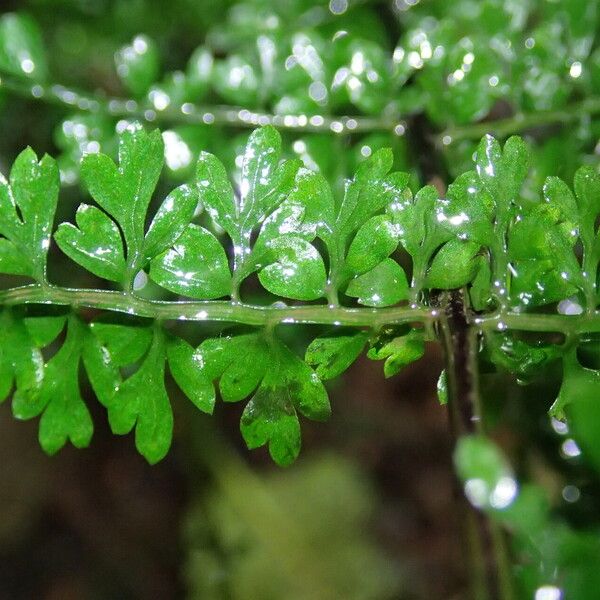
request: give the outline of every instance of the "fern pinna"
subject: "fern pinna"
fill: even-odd
[[[549,176],[539,198],[520,194],[528,170],[527,145],[518,137],[510,138],[503,147],[490,135],[481,140],[473,169],[457,178],[443,195],[432,185],[415,190],[409,174],[392,171],[393,154],[384,148],[365,160],[342,190],[333,190],[325,179],[296,160],[282,158],[280,135],[271,125],[255,130],[249,138],[239,172],[231,177],[215,155],[201,153],[193,180],[168,193],[156,210],[150,209],[164,161],[162,135],[132,123],[120,136],[118,162],[101,153],[84,156],[80,175],[91,201],[78,207],[74,223],[62,223],[53,231],[59,193],[59,168],[50,156],[39,159],[31,148],[20,154],[0,189],[0,270],[18,284],[1,292],[0,388],[3,399],[12,393],[13,414],[22,420],[40,416],[39,439],[44,450],[53,454],[69,440],[78,447],[89,445],[94,425],[80,392],[79,368],[82,364],[99,402],[106,408],[111,428],[117,435],[135,431],[136,447],[151,464],[163,458],[171,445],[173,416],[165,384],[166,369],[199,410],[212,413],[218,393],[225,403],[249,399],[241,418],[241,433],[250,449],[266,445],[276,463],[287,466],[299,455],[301,441],[299,416],[320,421],[328,419],[330,407],[324,381],[341,375],[365,349],[369,358],[383,361],[387,378],[423,354],[425,341],[436,339],[447,316],[438,290],[465,288],[468,324],[478,332],[480,358],[523,379],[542,364],[562,359],[565,373],[563,388],[551,411],[558,417],[572,411],[575,425],[581,415],[582,444],[591,433],[585,425],[596,406],[568,392],[583,381],[592,389],[600,389],[598,373],[582,367],[575,356],[580,334],[597,329],[597,276],[600,251],[595,223],[600,207],[600,176],[587,166],[577,172],[572,191],[564,181]],[[55,285],[48,279],[47,256],[54,243],[70,259],[106,283],[102,288],[78,289]],[[329,326],[298,355],[279,334],[293,323]],[[223,322],[227,327],[192,344],[172,321]],[[558,344],[535,338],[539,330],[561,333]],[[440,378],[441,398],[446,396],[446,376]]]

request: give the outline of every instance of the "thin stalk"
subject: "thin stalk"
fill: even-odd
[[[386,115],[374,117],[364,116],[304,115],[283,115],[231,105],[200,105],[187,102],[180,105],[172,104],[159,111],[150,101],[105,96],[102,92],[93,94],[58,84],[45,84],[29,82],[3,73],[0,80],[0,88],[22,97],[89,113],[104,114],[118,118],[136,119],[147,122],[182,124],[196,124],[250,128],[270,124],[282,129],[297,131],[322,132],[342,134],[378,131],[388,131],[403,135],[406,129],[406,124],[399,115]]]
[[[132,294],[116,291],[74,289],[55,287],[45,287],[35,284],[0,292],[0,305],[11,306],[27,304],[48,304],[99,309],[162,320],[207,321],[232,322],[255,326],[266,326],[289,323],[318,324],[377,328],[387,324],[427,322],[434,320],[438,311],[420,307],[400,306],[380,309],[317,305],[282,306],[278,305],[261,306],[229,301],[162,301],[148,300]]]
[[[462,436],[483,432],[482,413],[479,392],[478,357],[479,332],[470,325],[465,297],[463,290],[455,290],[444,294],[443,303],[444,309],[438,321],[444,354],[447,381],[450,428],[455,442]],[[514,600],[511,577],[508,569],[503,533],[488,515],[472,507],[466,500],[458,480],[456,493],[465,517],[464,521],[465,533],[469,541],[472,569],[472,597],[476,600]]]
[[[407,305],[379,308],[353,308],[336,305],[275,305],[261,306],[232,301],[161,301],[142,298],[133,293],[95,289],[62,288],[45,284],[34,284],[0,291],[0,305],[13,306],[28,304],[49,304],[103,310],[162,320],[207,321],[231,322],[255,326],[292,323],[317,324],[378,328],[386,324],[419,323],[430,326],[440,319],[440,310],[419,305]],[[478,332],[510,329],[523,331],[563,333],[567,336],[575,336],[586,333],[600,332],[600,312],[578,315],[544,314],[521,313],[503,310],[486,315],[468,315],[468,323]]]
[[[467,139],[478,139],[489,133],[502,138],[532,128],[556,123],[567,124],[577,121],[586,115],[592,115],[600,113],[600,97],[591,97],[578,102],[572,103],[562,109],[553,111],[542,111],[528,114],[520,113],[508,118],[448,128],[437,136],[436,141],[438,147],[446,146],[456,141]]]

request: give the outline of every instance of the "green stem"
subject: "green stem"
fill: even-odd
[[[233,322],[256,326],[292,323],[338,325],[376,328],[389,323],[406,323],[427,322],[433,320],[437,313],[427,308],[402,306],[379,309],[336,307],[326,305],[272,306],[252,305],[228,301],[162,301],[148,300],[132,294],[116,291],[74,289],[55,287],[45,287],[33,285],[0,291],[0,305],[12,306],[26,304],[49,304],[100,309],[163,320],[210,321]]]
[[[270,124],[282,129],[297,131],[324,132],[331,134],[342,134],[377,131],[391,131],[403,135],[407,125],[397,116],[368,117],[364,116],[300,115],[283,115],[247,109],[239,106],[223,105],[200,105],[187,102],[181,105],[171,105],[163,110],[158,110],[146,99],[138,100],[104,96],[100,94],[92,94],[57,84],[44,84],[28,82],[13,76],[2,74],[0,88],[23,97],[65,107],[71,110],[108,115],[118,118],[138,119],[142,121],[168,123],[196,124],[250,128]]]
[[[396,115],[375,117],[359,116],[305,115],[284,115],[252,110],[238,106],[222,105],[200,105],[187,102],[181,105],[172,105],[160,111],[147,101],[105,96],[101,94],[92,94],[58,84],[44,84],[29,82],[7,74],[1,74],[0,87],[19,96],[85,112],[105,114],[118,118],[134,118],[150,122],[196,124],[250,128],[268,124],[287,130],[344,134],[386,131],[402,136],[406,130],[405,119],[412,115]],[[592,97],[569,105],[563,109],[526,114],[521,113],[509,118],[448,128],[436,137],[436,144],[441,147],[463,139],[478,139],[487,133],[504,137],[535,127],[556,123],[567,124],[579,119],[584,115],[600,114],[600,98]]]
[[[419,303],[422,290],[424,285],[428,267],[430,254],[422,253],[424,254],[418,254],[413,257],[413,271],[412,284],[410,290],[410,302],[414,304]]]
[[[387,324],[418,323],[430,325],[439,319],[439,310],[422,306],[399,306],[380,308],[356,308],[326,305],[264,306],[228,301],[161,301],[142,298],[132,293],[94,289],[77,289],[33,284],[0,291],[0,305],[11,306],[27,304],[50,304],[76,307],[84,307],[130,314],[142,317],[165,320],[206,321],[232,322],[256,326],[291,323],[318,324],[377,328]],[[573,316],[556,314],[534,314],[504,311],[484,315],[469,316],[469,323],[479,332],[509,329],[536,332],[559,332],[569,336],[600,331],[600,312]]]
[[[561,109],[553,111],[544,111],[528,114],[521,113],[509,118],[472,124],[468,125],[447,128],[436,139],[437,146],[446,146],[453,142],[465,139],[478,139],[489,133],[502,138],[532,128],[555,123],[568,124],[578,120],[585,115],[592,115],[600,113],[600,97],[591,97],[571,104]]]

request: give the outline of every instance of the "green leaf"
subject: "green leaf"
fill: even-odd
[[[424,285],[428,266],[432,256],[439,246],[453,237],[453,233],[442,225],[442,220],[438,219],[438,215],[443,214],[437,190],[432,186],[427,186],[418,191],[414,198],[409,189],[395,202],[389,206],[388,211],[398,228],[398,234],[402,245],[413,259],[412,296],[417,298]]]
[[[476,161],[477,172],[486,189],[493,199],[496,205],[498,213],[502,215],[507,215],[511,204],[516,198],[528,172],[529,164],[529,153],[523,140],[517,136],[510,137],[502,149],[498,141],[490,135],[486,135],[481,141],[477,150]]]
[[[534,343],[529,343],[519,339],[517,334],[511,332],[505,333],[494,332],[486,335],[486,349],[489,353],[491,359],[494,364],[503,368],[516,375],[520,383],[526,383],[536,376],[543,375],[545,366],[552,363],[562,356],[564,350],[562,346],[555,344],[549,344],[540,342]]]
[[[469,291],[472,305],[474,310],[478,311],[482,311],[491,305],[492,301],[491,290],[491,279],[492,281],[491,267],[488,256],[479,256],[474,259],[477,264],[477,270]]]
[[[408,297],[408,283],[403,269],[392,258],[386,258],[374,268],[352,280],[348,286],[345,294],[357,298],[360,304],[373,307],[381,307],[395,304]]]
[[[473,506],[482,509],[503,510],[509,507],[516,498],[518,491],[517,484],[508,462],[496,445],[489,439],[481,435],[471,435],[459,438],[454,453],[454,462],[456,470],[464,485],[465,494]]]
[[[21,77],[29,78],[38,81],[46,79],[47,75],[47,61],[42,34],[38,25],[30,16],[20,13],[5,13],[0,20],[0,70]]]
[[[343,198],[337,209],[334,231],[344,238],[364,223],[368,217],[389,204],[396,192],[401,193],[408,183],[408,174],[393,174],[398,180],[394,182],[393,189],[389,190],[383,182],[393,163],[393,155],[391,149],[385,148],[374,153],[366,160],[360,164],[353,180],[347,182]]]
[[[281,136],[271,125],[255,130],[250,136],[243,155],[239,193],[235,197],[223,166],[214,156],[203,152],[198,163],[197,180],[200,200],[213,218],[230,236],[234,242],[249,247],[250,232],[274,210],[293,189],[295,176],[299,167],[299,161],[285,161],[280,164],[281,146]]]
[[[237,231],[237,220],[238,210],[234,196],[233,189],[224,166],[218,158],[207,152],[201,152],[198,162],[196,177],[199,199],[213,220],[233,237]]]
[[[172,248],[152,260],[150,270],[150,277],[161,286],[176,293],[199,299],[210,299],[217,298],[227,295],[231,292],[231,278],[227,258],[223,248],[214,235],[204,228],[191,224],[184,231]]]
[[[43,382],[44,376],[44,360],[42,354],[29,333],[24,321],[9,309],[4,309],[0,314],[0,329],[2,333],[2,344],[0,344],[0,402],[6,399],[14,384],[16,389],[13,398],[13,413],[18,419],[20,411],[19,405],[26,404],[36,397]]]
[[[317,250],[308,242],[298,237],[286,236],[273,240],[269,245],[267,255],[269,259],[274,261],[259,272],[259,279],[262,285],[270,292],[276,295],[301,300],[314,300],[323,297],[327,276],[323,260]]]
[[[315,371],[321,380],[333,379],[341,374],[358,358],[369,338],[369,334],[361,331],[357,332],[348,331],[344,332],[335,331],[315,338],[306,349],[305,360],[309,366],[315,367]]]
[[[227,402],[238,402],[253,392],[260,383],[264,376],[268,367],[269,355],[265,340],[258,334],[244,334],[246,335],[226,336],[218,338],[205,340],[196,350],[196,360],[203,365],[203,369],[210,381],[220,378],[220,390],[223,400]]]
[[[64,328],[66,317],[61,315],[56,316],[43,316],[27,317],[23,318],[23,322],[27,330],[29,336],[33,342],[38,348],[42,348],[48,345],[54,341]]]
[[[451,238],[452,234],[442,227],[436,217],[436,207],[438,203],[438,191],[432,186],[425,186],[413,197],[409,189],[395,202],[390,205],[388,210],[392,216],[393,222],[399,226],[399,235],[401,243],[414,260],[420,257],[424,262],[428,262],[430,255],[444,242]]]
[[[563,222],[563,210],[559,203],[555,201],[536,205],[527,213],[521,216],[511,229],[509,239],[509,256],[514,262],[511,294],[514,299],[529,305],[545,304],[566,298],[576,293],[578,288],[584,288],[584,283],[580,265],[573,251],[577,238],[573,223]]]
[[[322,236],[334,219],[334,198],[328,181],[320,174],[305,168],[300,168],[296,176],[295,185],[282,205],[289,204],[303,207],[303,215],[300,230],[294,228],[289,232],[297,234],[303,231],[309,241],[316,235]],[[280,235],[288,232],[283,224],[284,229],[278,231]]]
[[[278,164],[281,152],[281,137],[275,128],[268,126],[256,130],[251,134],[243,156],[241,172],[240,193],[238,208],[241,232],[250,231],[255,224],[262,222],[267,215],[274,210],[293,188],[296,174],[300,165],[300,161],[292,160]]]
[[[98,337],[94,333],[93,322],[88,329],[88,333],[85,337],[82,353],[83,361],[88,378],[98,401],[105,407],[109,406],[115,393],[122,382],[122,377],[118,366],[112,359],[110,352]]]
[[[587,288],[586,293],[587,301],[590,302],[590,296],[595,299],[597,288],[598,265],[600,261],[600,239],[597,234],[596,229],[597,216],[600,212],[600,176],[593,167],[582,167],[575,173],[574,185],[579,213],[574,223],[578,229],[581,241],[583,253],[582,262],[584,266]],[[596,308],[596,299],[592,308]]]
[[[110,322],[105,319],[99,319],[90,323],[83,347],[83,359],[87,374],[98,399],[106,408],[110,405],[117,390],[122,382],[121,367],[129,366],[138,361],[145,355],[152,341],[152,331],[150,327],[137,325],[114,323]]]
[[[135,426],[135,443],[138,450],[150,464],[154,464],[164,458],[171,444],[173,429],[173,415],[169,399],[166,392],[164,383],[165,351],[165,344],[162,332],[155,326],[152,343],[138,370],[119,386],[108,405],[109,422],[113,432],[120,435],[129,433]]]
[[[346,268],[355,275],[360,275],[371,270],[393,253],[398,244],[398,229],[387,215],[378,215],[370,219],[359,229],[350,246],[345,261]]]
[[[269,355],[267,346],[262,339],[255,338],[251,343],[240,348],[240,352],[222,372],[219,383],[219,390],[223,400],[227,402],[237,402],[247,397],[257,388],[269,367]]]
[[[557,177],[548,177],[545,182],[543,188],[544,199],[550,209],[553,216],[556,222],[567,222],[570,227],[574,227],[579,221],[579,213],[576,201],[571,191],[564,181]]]
[[[10,184],[0,175],[0,234],[6,238],[1,247],[0,258],[0,267],[5,266],[12,273],[29,275],[41,282],[45,280],[46,260],[57,202],[60,183],[58,169],[55,160],[46,155],[39,161],[34,151],[29,148],[19,154],[10,172]]]
[[[480,244],[476,242],[453,239],[446,243],[435,256],[428,272],[425,283],[428,288],[453,289],[461,287],[472,281],[477,272],[478,264],[475,258],[480,249]]]
[[[39,429],[39,442],[46,453],[53,454],[63,447],[68,440],[77,448],[88,447],[93,433],[93,425],[90,414],[81,396],[79,385],[79,367],[83,341],[85,334],[85,326],[76,316],[70,316],[68,320],[67,334],[64,344],[45,366],[44,379],[38,394],[34,397],[17,396],[13,401],[13,412],[17,418],[29,419],[42,413]]]
[[[144,260],[148,262],[176,242],[191,221],[198,203],[198,196],[196,190],[187,185],[183,185],[171,192],[163,202],[153,219],[146,234],[144,242]]]
[[[223,165],[212,155],[203,152],[198,163],[197,182],[200,199],[210,215],[229,235],[233,242],[234,250],[234,298],[242,280],[250,274],[276,259],[268,260],[267,256],[271,239],[289,233],[290,226],[294,229],[293,233],[312,239],[316,225],[300,225],[300,219],[307,210],[301,203],[308,195],[305,189],[312,190],[310,179],[305,173],[301,178],[299,185],[295,187],[295,179],[301,161],[291,160],[280,162],[281,148],[281,137],[273,127],[267,126],[256,130],[251,134],[243,154],[239,192],[234,195]],[[263,228],[253,250],[251,240],[253,231],[264,221]],[[287,197],[289,205],[276,214],[278,208]],[[288,199],[294,190],[297,194],[296,199]],[[295,242],[290,242],[290,246],[299,245]],[[315,208],[310,213],[314,219]],[[301,185],[303,191],[297,191]],[[278,267],[271,269],[277,271]]]
[[[386,378],[391,377],[397,373],[406,366],[422,357],[425,351],[423,332],[412,329],[406,334],[399,336],[397,330],[393,329],[383,331],[367,353],[367,357],[373,360],[385,360],[384,367],[384,374]]]
[[[223,98],[227,102],[247,106],[255,106],[259,99],[259,93],[260,81],[255,68],[247,61],[239,55],[230,55],[225,60],[215,61],[213,72],[213,84],[215,89]]]
[[[245,408],[241,420],[241,433],[249,449],[254,449],[268,444],[270,456],[280,466],[287,466],[293,463],[299,455],[301,444],[300,424],[292,402],[286,390],[280,386],[276,376],[268,373],[257,392]]]
[[[152,342],[153,334],[150,326],[114,323],[101,318],[90,323],[90,329],[93,334],[107,351],[113,364],[118,367],[130,365],[140,360],[148,350]]]
[[[539,306],[549,304],[571,297],[579,291],[578,285],[581,277],[579,270],[560,270],[553,258],[542,260],[524,260],[514,265],[515,273],[512,278],[511,293],[513,304],[517,306]]]
[[[186,81],[187,87],[197,102],[206,94],[209,89],[212,74],[214,59],[211,51],[204,46],[199,46],[193,52],[188,61],[186,71]]]
[[[381,149],[360,164],[353,179],[346,182],[343,197],[331,208],[330,193],[323,189],[324,207],[320,221],[317,226],[317,234],[325,242],[330,260],[330,268],[328,286],[330,292],[342,291],[353,276],[365,274],[365,279],[357,284],[350,283],[358,294],[357,286],[367,288],[373,280],[384,273],[389,277],[392,273],[392,267],[384,259],[395,250],[398,240],[396,227],[387,217],[380,215],[369,221],[374,215],[398,203],[406,190],[409,176],[405,173],[388,173],[393,163],[393,156],[390,149]]]
[[[571,264],[574,270],[579,270],[573,255],[572,249],[578,239],[570,229],[566,232],[553,210],[545,204],[538,204],[530,212],[523,215],[512,227],[509,239],[509,252],[510,258],[516,261],[527,260],[540,260],[547,259],[559,264]]]
[[[586,368],[581,365],[577,356],[577,348],[572,348],[564,355],[563,362],[563,375],[561,387],[558,395],[556,399],[549,410],[549,414],[558,419],[564,419],[567,414],[567,408],[573,403],[586,403],[591,399],[595,399],[600,389],[600,371]],[[586,412],[587,408],[583,408],[582,413]]]
[[[118,76],[125,85],[129,91],[136,95],[140,96],[147,92],[150,86],[158,79],[159,73],[159,54],[158,49],[154,41],[145,35],[137,35],[130,44],[122,47],[115,54],[115,64]]]
[[[215,391],[211,381],[203,370],[203,363],[201,355],[189,344],[181,338],[170,338],[167,348],[167,353],[169,368],[176,382],[181,389],[197,408],[206,413],[212,414],[215,403]]]
[[[16,275],[31,276],[32,270],[27,255],[22,253],[18,247],[12,242],[5,238],[0,238],[0,273]]]
[[[473,171],[469,171],[456,179],[448,188],[447,199],[440,202],[436,217],[443,227],[462,240],[468,240],[487,246],[491,244],[494,238],[493,226],[494,204],[492,197],[485,188],[477,173]]]
[[[130,124],[119,138],[119,164],[118,168],[106,154],[89,154],[84,157],[81,167],[81,177],[92,196],[105,211],[114,218],[121,228],[126,244],[127,280],[124,285],[131,287],[135,275],[156,253],[164,250],[177,239],[192,217],[196,204],[195,195],[190,188],[185,186],[176,190],[166,199],[152,223],[146,240],[144,234],[146,214],[164,162],[163,152],[164,146],[160,131],[156,130],[148,135],[139,124]]]
[[[126,265],[120,231],[115,223],[102,210],[87,204],[81,204],[77,210],[76,217],[77,227],[69,223],[60,224],[54,236],[59,247],[70,258],[97,276],[111,281],[122,282],[126,271]]]
[[[565,360],[563,383],[556,403],[564,412],[568,421],[572,436],[582,451],[583,456],[593,465],[596,470],[600,472],[600,372],[582,367],[577,360],[576,353],[572,352]]]
[[[300,429],[296,411],[313,420],[326,420],[330,415],[330,407],[325,388],[313,370],[281,344],[275,341],[271,348],[271,363],[257,392],[244,409],[241,420],[241,432],[249,448],[252,449],[268,444],[270,453],[274,461],[281,466],[289,465],[297,458],[300,448]]]
[[[594,231],[594,223],[597,216],[600,212],[600,176],[596,169],[590,166],[584,166],[577,170],[574,179],[574,187],[577,198],[577,202],[580,218],[580,225],[584,227],[591,227]]]

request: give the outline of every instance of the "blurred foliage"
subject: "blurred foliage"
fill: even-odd
[[[301,464],[292,471],[270,473],[259,479],[234,459],[220,465],[223,472],[201,502],[191,508],[184,526],[184,538],[190,549],[185,571],[191,598],[201,600],[261,598],[265,600],[318,598],[324,600],[342,597],[352,600],[395,598],[401,589],[398,570],[365,533],[374,505],[374,495],[363,474],[347,461],[335,456],[324,456]]]
[[[215,152],[238,181],[246,135],[240,128],[272,122],[282,128],[284,156],[324,175],[339,198],[346,178],[383,147],[392,147],[394,168],[410,173],[406,207],[443,200],[446,216],[477,215],[467,226],[452,229],[465,243],[450,241],[434,228],[419,238],[414,215],[401,242],[415,260],[428,242],[432,250],[420,266],[423,286],[442,287],[470,282],[474,308],[493,308],[497,276],[482,258],[498,256],[489,227],[505,217],[516,223],[502,230],[512,267],[518,266],[508,302],[575,314],[593,303],[598,269],[596,191],[589,189],[598,167],[600,62],[598,2],[586,0],[397,0],[393,3],[350,0],[273,2],[268,0],[214,3],[189,0],[29,0],[5,3],[0,21],[0,161],[3,173],[26,144],[57,156],[66,202],[58,208],[60,218],[71,220],[81,197],[78,184],[82,156],[102,152],[116,160],[119,136],[135,121],[162,128],[166,169],[158,190],[192,179],[199,151]],[[485,336],[482,358],[485,421],[509,452],[510,462],[488,437],[462,440],[454,457],[469,500],[509,531],[519,597],[594,599],[598,588],[598,411],[598,340],[532,336],[502,329]],[[298,590],[298,597],[328,597],[321,586],[333,585],[348,598],[385,598],[396,593],[398,582],[386,560],[362,533],[371,501],[360,476],[336,458],[265,478],[269,497],[232,479],[225,494],[222,482],[194,502],[184,537],[190,550],[186,573],[191,597],[282,597]],[[76,365],[84,343],[80,322],[70,317],[63,350],[54,342],[65,322],[61,314],[23,331],[3,315],[3,333],[9,330],[2,391],[15,380],[25,388],[35,383],[36,370],[14,370],[10,352],[23,347],[37,367],[45,362],[61,383],[60,396],[79,418],[65,433],[54,402],[42,437],[51,452],[69,437],[84,446],[92,433],[78,389]],[[348,367],[368,341],[362,336],[325,333],[310,344],[307,360],[323,380],[334,377]],[[369,357],[385,360],[385,373],[391,375],[423,353],[424,341],[420,333],[388,331],[370,342]],[[502,147],[489,137],[480,145],[476,165],[483,184],[472,192],[472,163],[480,136],[488,131],[503,137],[522,131],[532,155],[526,179],[519,159],[503,162]],[[14,478],[33,508],[6,500],[17,531],[26,530],[40,492],[28,478]],[[179,385],[202,410],[212,410],[213,385],[172,372]],[[151,335],[126,339],[114,352],[117,369],[139,362]],[[53,255],[60,279],[84,288],[90,281]],[[327,574],[323,579],[272,567],[284,554],[310,572]],[[17,263],[16,276],[40,276],[43,255],[31,251],[32,264]],[[374,294],[373,280],[354,281],[346,293],[363,301]],[[142,414],[131,401],[124,417],[112,416],[120,433],[131,428],[131,413]],[[367,253],[371,231],[345,260],[357,265]],[[163,364],[145,360],[142,381],[152,385]],[[548,397],[556,397],[552,432],[543,417]],[[299,532],[299,541],[264,524],[273,520]],[[147,446],[143,432],[138,443],[154,461],[165,449]],[[234,519],[241,500],[261,510]],[[492,156],[497,183],[487,178],[483,156]],[[95,274],[123,276],[118,255],[112,268]],[[171,351],[174,363],[191,354],[185,345]],[[35,411],[16,400],[21,417],[31,417]],[[116,330],[104,330],[107,345],[115,347]],[[278,292],[274,278],[264,274],[262,284]],[[415,193],[424,183],[435,183],[437,190]],[[521,193],[504,193],[525,178]],[[414,208],[392,218],[402,225]],[[8,524],[0,533],[9,541],[15,534]],[[220,235],[222,231],[207,219],[202,223]],[[459,177],[448,189],[440,182]],[[115,233],[105,221],[103,235]],[[50,407],[51,388],[42,396]],[[90,217],[89,230],[99,225]]]

